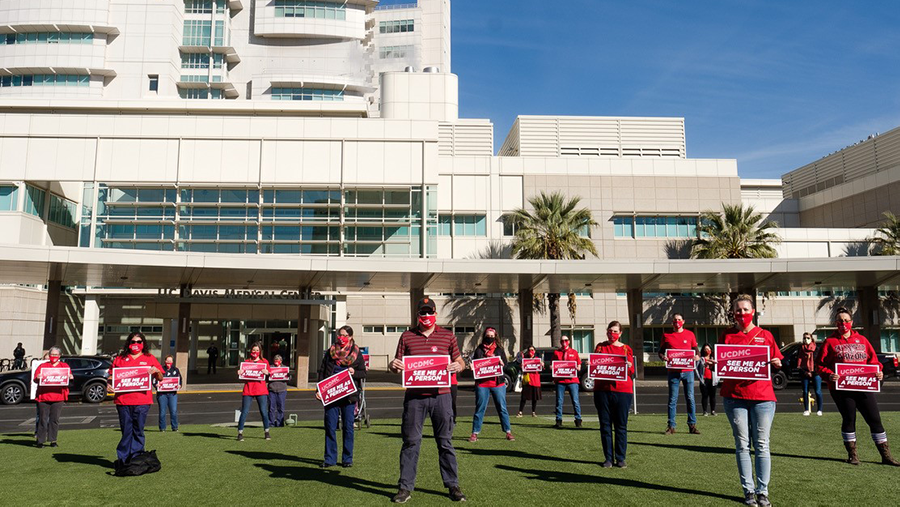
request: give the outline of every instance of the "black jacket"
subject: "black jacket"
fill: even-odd
[[[472,359],[481,359],[487,357],[484,344],[480,344],[473,353]],[[495,357],[500,357],[504,367],[507,363],[507,357],[502,347],[498,344],[494,352]],[[505,385],[505,376],[502,375],[497,377],[498,385]],[[489,380],[490,379],[481,379],[476,381],[476,383]]]
[[[357,358],[351,366],[354,370],[352,377],[357,388],[357,392],[333,403],[341,406],[352,403],[356,403],[359,399],[360,384],[359,381],[365,378],[367,373],[362,352],[354,345],[357,349]],[[325,350],[321,364],[318,370],[318,378],[317,383],[331,376],[335,373],[336,362],[332,359],[328,350]]]

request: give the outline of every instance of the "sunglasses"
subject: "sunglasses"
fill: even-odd
[[[433,315],[435,314],[435,310],[428,308],[423,309],[419,310],[418,315],[426,316],[429,315]]]
[[[140,344],[144,342],[141,340],[133,340],[128,343],[130,344]]]

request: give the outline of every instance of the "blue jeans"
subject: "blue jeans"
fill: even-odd
[[[170,414],[171,427],[173,431],[178,429],[177,400],[177,393],[171,392],[173,393],[157,393],[157,399],[159,406],[159,430],[164,431],[166,427],[166,415],[167,409]]]
[[[816,400],[816,411],[821,411],[822,407],[822,394],[821,385],[822,381],[820,376],[814,374],[812,378],[809,378],[804,375],[802,378],[803,400],[805,411],[809,408],[809,394],[810,380],[813,383]]]
[[[608,391],[594,391],[595,406],[598,411],[601,433],[601,441],[606,462],[625,463],[627,448],[627,426],[629,411],[633,402],[633,394]],[[615,443],[613,437],[613,432],[615,432]]]
[[[562,420],[563,412],[563,403],[565,391],[568,391],[574,407],[575,415],[575,419],[579,422],[582,418],[579,397],[579,383],[556,383],[556,420],[558,421]]]
[[[342,419],[342,437],[343,445],[341,464],[349,464],[353,462],[354,433],[355,409],[356,403],[348,403],[341,406],[341,400],[326,407],[324,415],[325,437],[325,444],[324,463],[328,465],[332,465],[336,464],[337,456],[337,443],[336,434],[339,418]]]
[[[495,407],[499,415],[502,429],[505,433],[511,431],[510,423],[506,403],[506,385],[491,388],[487,387],[481,387],[476,385],[475,391],[476,397],[476,408],[473,421],[472,433],[477,434],[481,432],[483,421],[489,398],[493,398]]]
[[[676,428],[676,409],[679,392],[680,384],[684,384],[685,390],[685,396],[688,413],[688,417],[687,421],[689,425],[695,425],[697,421],[696,417],[694,393],[694,378],[695,372],[692,370],[682,372],[677,370],[670,370],[668,373],[668,391],[669,395],[668,406],[668,426],[672,428]]]
[[[269,430],[268,407],[268,395],[250,396],[242,396],[242,407],[238,425],[238,430],[241,431],[244,429],[246,418],[253,400],[255,398],[257,402],[260,414],[262,418],[263,424],[265,430]]]
[[[122,435],[117,448],[117,456],[120,461],[124,462],[134,455],[144,450],[145,441],[144,428],[150,405],[116,405]]]
[[[725,398],[723,402],[728,419],[731,424],[735,441],[735,450],[740,480],[744,493],[752,493],[768,495],[768,486],[771,474],[771,462],[769,444],[769,435],[777,404],[773,401],[759,401]],[[754,489],[753,470],[750,455],[750,447],[751,439],[755,452],[756,478],[756,486]]]
[[[272,427],[284,427],[284,409],[287,391],[270,392],[269,395],[269,420]]]

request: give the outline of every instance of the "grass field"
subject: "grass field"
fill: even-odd
[[[147,449],[157,449],[163,468],[159,473],[135,478],[118,478],[110,475],[119,433],[114,429],[61,431],[59,448],[33,448],[31,434],[5,434],[0,437],[0,475],[6,488],[1,505],[46,505],[51,497],[54,505],[109,505],[142,504],[191,505],[234,504],[245,498],[249,505],[387,505],[398,478],[399,420],[384,420],[356,433],[355,467],[320,470],[324,434],[317,423],[273,429],[273,441],[264,441],[261,428],[247,428],[245,442],[236,442],[234,428],[183,426],[180,433],[148,431]],[[701,435],[662,435],[666,418],[658,415],[631,416],[628,469],[602,469],[597,417],[587,417],[584,429],[552,429],[552,419],[536,418],[513,419],[514,442],[506,442],[491,409],[479,442],[467,443],[471,419],[461,419],[455,433],[462,488],[474,505],[729,505],[741,499],[730,429],[725,416],[700,418]],[[833,413],[820,417],[777,413],[772,433],[773,471],[770,493],[773,503],[785,505],[853,505],[865,502],[894,505],[900,494],[900,470],[878,464],[878,455],[865,426],[859,426],[861,466],[844,465],[839,416]],[[427,427],[412,505],[449,505],[438,471],[436,450]],[[900,413],[884,413],[885,426],[900,454]],[[679,430],[686,429],[680,414]]]

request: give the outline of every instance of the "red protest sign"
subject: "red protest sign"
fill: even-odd
[[[716,372],[718,378],[744,380],[770,380],[770,370],[769,366],[770,356],[770,348],[765,346],[739,345],[715,344]]]
[[[344,370],[339,373],[333,375],[325,379],[317,384],[317,391],[324,406],[346,397],[358,391],[349,370]]]
[[[578,362],[574,361],[552,361],[551,367],[552,371],[552,378],[576,378],[578,374]]]
[[[690,349],[666,349],[666,369],[693,369],[695,366],[694,360],[695,356],[695,351]]]
[[[542,371],[542,362],[540,358],[522,358],[522,369],[524,373],[538,373]]]
[[[40,369],[39,385],[43,387],[64,387],[68,386],[69,382],[70,368],[66,366],[62,366],[58,367],[45,367]]]
[[[180,388],[180,382],[178,377],[165,377],[157,383],[157,392],[177,392]]]
[[[588,374],[591,379],[613,381],[628,381],[627,364],[627,357],[623,355],[599,353],[591,353],[589,356],[589,367]]]
[[[151,390],[150,366],[141,366],[139,367],[119,367],[113,368],[113,374],[112,383],[113,391],[117,393],[143,391]]]
[[[881,385],[876,376],[880,370],[879,365],[836,363],[834,372],[840,377],[835,385],[836,390],[875,392],[880,392]]]
[[[485,358],[477,359],[473,360],[472,365],[475,379],[491,378],[503,375],[503,366],[500,357],[487,357]]]
[[[278,367],[269,367],[269,381],[284,381],[288,380],[289,376],[289,368],[284,366]]]
[[[370,355],[368,354],[363,354],[363,358],[365,363],[365,366],[366,370],[369,370],[370,366]]]
[[[447,369],[450,362],[450,357],[446,355],[437,355],[435,356],[407,356],[403,357],[404,368],[402,384],[403,388],[427,388],[450,387],[450,373]]]
[[[266,363],[259,361],[261,362],[241,362],[239,370],[243,370],[243,373],[238,375],[240,380],[256,381],[265,380],[265,375],[262,371],[266,369]]]

